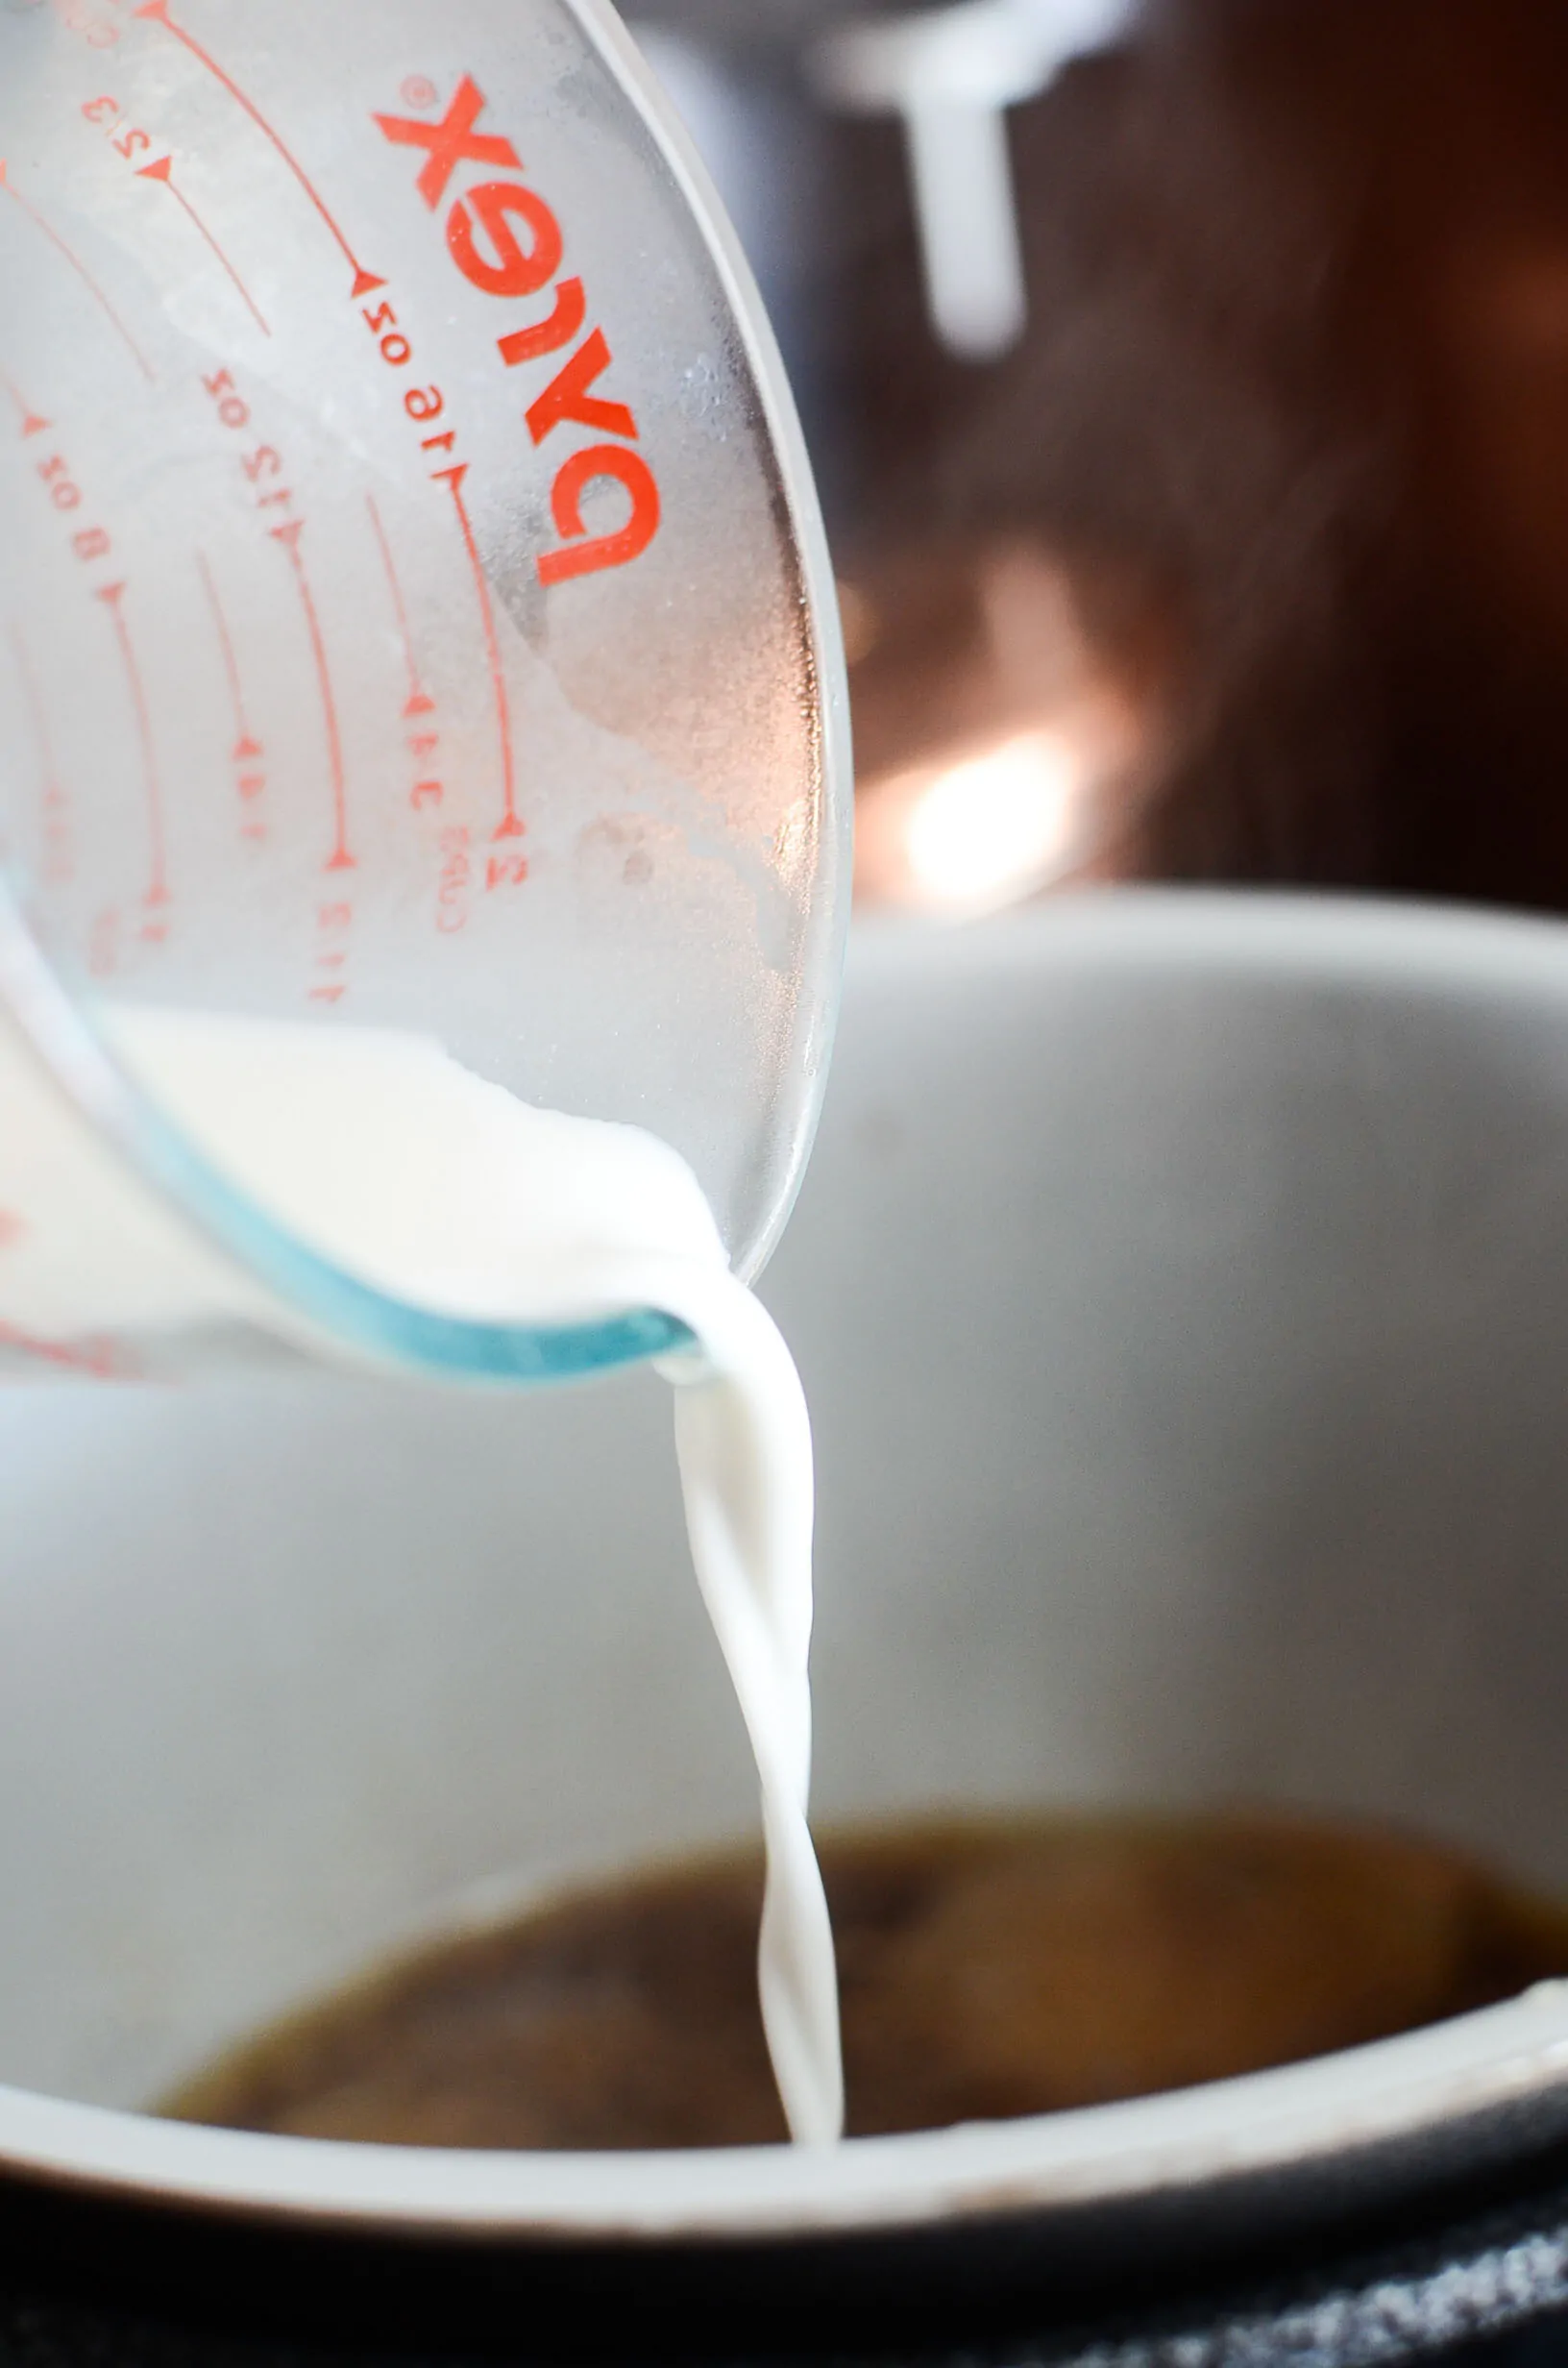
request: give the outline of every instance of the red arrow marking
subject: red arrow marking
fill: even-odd
[[[159,22],[217,80],[263,134],[288,168],[355,273],[351,295],[356,300],[386,283],[362,265],[322,196],[283,140],[257,107],[199,42],[169,14],[169,0],[146,0],[133,12],[137,17]]]
[[[137,177],[161,183],[176,200],[208,246],[230,280],[263,333],[270,336],[270,328],[236,270],[212,233],[183,190],[172,179],[172,158],[166,158],[138,170]]]
[[[434,702],[424,689],[418,671],[405,606],[392,554],[374,495],[367,494],[366,501],[374,530],[380,547],[404,645],[409,687],[409,694],[403,711],[405,719],[411,720],[433,712]]]
[[[499,840],[525,835],[525,826],[517,813],[514,753],[508,694],[488,582],[461,489],[470,464],[464,463],[437,473],[437,481],[449,483],[478,592],[489,662],[502,763],[503,786],[503,816],[493,836]]]
[[[48,430],[52,424],[47,418],[33,411],[12,382],[8,377],[4,382],[8,392],[20,416],[22,437],[26,439]]]
[[[228,622],[211,570],[204,554],[197,553],[197,561],[219,641],[235,718],[236,739],[232,754],[235,762],[249,762],[259,758],[264,752],[250,730],[237,661]]]
[[[326,727],[333,796],[335,830],[333,850],[325,868],[331,871],[355,868],[355,860],[348,847],[346,776],[337,705],[320,621],[300,545],[303,521],[296,520],[271,530],[272,535],[288,553],[301,597],[315,661]]]
[[[143,376],[152,383],[156,373],[105,292],[81,259],[47,220],[17,187],[11,178],[6,160],[0,159],[0,185],[57,250],[82,281],[131,353]]]
[[[171,900],[168,886],[162,789],[145,685],[124,613],[123,599],[127,586],[123,580],[100,590],[97,595],[110,612],[132,697],[141,747],[151,846],[151,878],[144,901],[150,908],[166,905]]]

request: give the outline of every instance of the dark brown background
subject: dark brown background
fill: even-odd
[[[989,555],[1023,546],[1065,573],[1088,645],[1140,714],[1147,748],[1138,785],[1108,817],[1099,868],[1181,878],[1348,884],[1559,908],[1568,905],[1568,10],[1556,0],[1150,0],[1129,38],[1068,68],[1045,96],[1011,116],[1033,311],[1026,344],[999,365],[976,368],[942,357],[924,321],[901,135],[894,122],[816,123],[798,103],[789,203],[798,211],[796,278],[782,305],[844,571],[871,603],[876,633],[854,679],[862,778],[911,761],[985,708],[992,661],[982,588]],[[664,12],[796,89],[801,35],[838,13],[831,0],[662,0]]]

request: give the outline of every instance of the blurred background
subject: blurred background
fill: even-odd
[[[1568,909],[1568,10],[1553,0],[980,0],[887,12],[859,0],[634,0],[632,23],[704,153],[750,254],[796,384],[828,514],[852,669],[862,903],[966,914],[1096,878],[1332,886]]]

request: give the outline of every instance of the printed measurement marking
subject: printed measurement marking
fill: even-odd
[[[404,600],[390,546],[374,494],[366,494],[367,506],[382,559],[403,642],[409,686],[409,693],[403,711],[405,720],[431,714],[435,703],[425,689],[418,669]]]
[[[235,267],[200,212],[173,177],[173,155],[137,166],[135,157],[151,151],[156,143],[144,130],[126,122],[123,107],[113,96],[102,95],[84,103],[81,111],[86,120],[104,132],[115,151],[131,164],[137,177],[162,185],[176,200],[227,276],[264,334],[271,336],[271,330]]]
[[[444,803],[444,781],[430,769],[440,746],[440,730],[428,720],[435,714],[435,701],[425,688],[418,668],[405,604],[391,548],[374,495],[366,493],[367,507],[381,555],[404,648],[409,692],[402,710],[404,723],[415,726],[406,735],[405,746],[417,775],[409,793],[409,803],[416,812]]]
[[[99,589],[97,597],[110,611],[129,685],[142,752],[151,854],[151,877],[143,901],[151,909],[169,904],[162,786],[145,685],[124,610],[125,580]],[[143,934],[161,935],[160,930]]]
[[[8,393],[19,415],[22,435],[25,439],[47,431],[53,424],[50,420],[34,410],[21,394],[12,381],[8,377],[4,382]]]
[[[69,798],[61,785],[53,734],[38,678],[19,626],[12,622],[8,634],[15,667],[28,707],[40,762],[45,877],[54,884],[67,884],[74,876],[74,849]],[[0,1212],[0,1244],[6,1239]]]
[[[336,697],[317,606],[300,542],[305,521],[292,518],[268,530],[289,556],[310,640],[325,723],[334,819],[332,851],[324,867],[331,872],[352,869],[356,865],[348,844],[346,770]],[[272,482],[285,474],[282,456],[275,448],[264,443],[239,459],[244,477],[253,490],[270,484],[269,492],[254,491],[257,510],[290,509],[294,498],[288,486]],[[225,368],[203,377],[203,385],[215,407],[220,424],[237,433],[251,429],[251,407],[237,388],[232,372]],[[251,736],[242,728],[242,741]]]
[[[525,826],[517,812],[512,728],[507,686],[488,582],[462,491],[469,464],[465,462],[437,473],[437,481],[446,481],[451,491],[476,585],[489,662],[502,765],[503,784],[503,815],[493,836],[499,841],[524,836]],[[514,870],[511,877],[520,884],[527,876],[525,868],[521,875]]]
[[[241,836],[260,844],[268,834],[258,802],[266,789],[266,773],[261,767],[265,750],[251,730],[237,658],[227,616],[211,569],[205,554],[197,552],[196,558],[221,651],[234,716],[236,736],[231,753],[237,770],[236,787],[246,818],[241,826]]]
[[[74,525],[84,507],[84,495],[65,454],[57,449],[34,464],[34,472],[69,540],[71,552],[79,564],[91,568],[113,557],[112,538],[101,524]],[[57,778],[52,785],[61,802],[53,805],[46,800],[46,835],[50,844],[52,876],[68,877],[71,852],[66,803]],[[110,936],[100,944],[101,930],[95,929],[92,960],[95,974],[102,975],[118,965],[118,915],[109,915]],[[157,811],[157,845],[161,846],[161,813],[144,703],[138,696],[136,712],[143,733],[149,781]],[[12,388],[24,441],[50,427]],[[168,936],[166,923],[148,920],[139,931],[145,943],[159,944]],[[47,733],[41,700],[35,703],[40,734]],[[26,674],[31,675],[19,638],[15,644]],[[139,675],[135,675],[133,651],[134,691],[139,694]],[[89,580],[89,586],[103,599],[105,592]],[[108,596],[113,598],[123,586],[113,587]],[[53,870],[56,861],[67,868],[63,871]],[[48,771],[55,772],[51,753]]]
[[[317,913],[317,950],[313,968],[325,974],[307,991],[310,1001],[333,1005],[341,1001],[348,991],[347,984],[340,974],[347,966],[349,955],[348,940],[353,926],[354,914],[352,904],[340,902],[319,905]]]
[[[335,832],[333,850],[325,867],[329,872],[356,868],[348,844],[346,775],[337,704],[323,632],[305,560],[300,546],[304,521],[294,520],[270,530],[272,536],[288,554],[301,599],[316,666],[328,742],[334,811]]]
[[[470,857],[470,832],[467,826],[455,825],[444,828],[440,835],[442,867],[438,884],[436,926],[443,933],[457,933],[467,926],[469,916],[468,900],[474,870]]]
[[[256,490],[255,505],[257,509],[291,508],[294,497],[289,487],[273,484],[272,481],[284,474],[283,459],[276,448],[264,443],[241,459],[241,468],[247,483]],[[251,425],[251,408],[238,391],[231,371],[223,369],[204,377],[202,383],[215,407],[222,426],[240,432]],[[263,485],[271,487],[267,492],[257,490]]]
[[[503,786],[503,813],[493,835],[498,842],[519,838],[527,831],[517,810],[512,724],[504,668],[488,582],[462,491],[469,463],[456,461],[431,473],[431,482],[445,482],[451,490],[478,596],[500,738]],[[424,454],[454,454],[456,429],[434,430],[432,424],[446,413],[445,397],[439,385],[414,385],[405,391],[403,407],[416,427],[433,429],[420,439]],[[384,300],[379,306],[362,308],[363,318],[384,362],[396,371],[405,369],[414,358],[412,342],[400,326],[394,304]],[[433,136],[434,148],[427,169],[443,186],[460,157],[476,153],[471,120],[462,119],[463,100],[455,116]],[[525,884],[529,874],[527,858],[517,852],[490,861],[486,885],[491,890]],[[441,802],[443,785],[433,778],[417,783],[411,799],[416,807]],[[438,744],[431,734],[410,742],[411,751],[421,762]],[[430,146],[427,126],[403,127],[415,136],[412,144]],[[475,90],[472,104],[482,109],[482,97]],[[379,118],[384,129],[396,119]],[[387,136],[402,137],[395,127]]]
[[[54,13],[67,30],[79,36],[87,46],[100,52],[116,45],[120,37],[120,27],[110,19],[97,16],[78,0],[53,0]],[[113,0],[113,5],[123,5],[123,0]]]
[[[249,96],[184,26],[176,22],[170,12],[169,0],[146,0],[133,12],[137,17],[159,23],[189,52],[215,78],[262,133],[288,168],[347,259],[355,275],[351,294],[356,300],[386,283],[363,265],[323,197],[275,128]]]
[[[166,157],[149,165],[139,168],[136,177],[159,183],[168,189],[218,261],[264,335],[271,336],[270,327],[237,270],[200,213],[172,176],[172,158]]]
[[[235,760],[241,762],[258,758],[263,754],[262,749],[250,730],[236,657],[226,615],[208,562],[204,554],[197,553],[197,561],[219,639],[236,721],[236,741],[232,752]]]
[[[52,508],[62,519],[74,516],[82,510],[84,497],[65,456],[58,450],[35,465],[36,476],[48,492]],[[112,549],[111,537],[100,524],[70,530],[71,548],[79,563],[90,565],[109,556]],[[32,414],[24,417],[21,432],[24,440],[51,424]]]
[[[37,1360],[102,1380],[119,1380],[133,1378],[134,1369],[112,1344],[99,1339],[70,1344],[47,1340],[0,1320],[0,1346],[9,1347]]]
[[[493,835],[498,842],[521,838],[527,829],[517,811],[512,725],[504,667],[487,579],[461,489],[469,463],[456,461],[431,473],[431,482],[445,482],[451,490],[478,596],[501,745],[504,812]],[[421,437],[421,450],[428,455],[455,453],[456,429],[434,430],[431,424],[445,415],[445,397],[439,385],[414,385],[405,391],[403,407],[415,426],[433,430]],[[379,306],[362,308],[363,318],[384,362],[396,371],[405,369],[414,358],[412,342],[400,326],[394,304],[384,300]],[[443,185],[461,156],[475,153],[471,121],[456,120],[455,130],[443,126],[429,166]],[[491,891],[525,884],[528,876],[527,859],[516,851],[489,862],[486,884]],[[417,783],[411,797],[415,807],[442,802],[442,783],[430,777]],[[438,745],[435,735],[424,734],[409,742],[410,751],[422,763]],[[428,127],[413,125],[414,144],[431,145],[425,136]],[[482,108],[483,100],[476,90],[473,103]],[[380,118],[384,127],[395,119]]]
[[[156,383],[156,373],[111,302],[84,262],[40,211],[17,187],[6,160],[0,158],[0,188],[7,193],[61,255],[84,284],[134,358],[144,379]]]

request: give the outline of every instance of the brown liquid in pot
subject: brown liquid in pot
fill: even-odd
[[[1085,2106],[1244,2073],[1383,2037],[1509,1997],[1538,1979],[1568,1972],[1568,1910],[1530,1897],[1451,1850],[1395,1833],[1262,1816],[1164,1822],[1119,1818],[914,1824],[824,1839],[821,1855],[838,1943],[850,2134],[892,2133]],[[761,2032],[754,1980],[761,1864],[738,1855],[691,1862],[553,1899],[502,1928],[438,1941],[246,2045],[166,2103],[171,2116],[235,2128],[401,2144],[487,2148],[630,2148],[740,2144],[782,2139],[784,2129]]]

